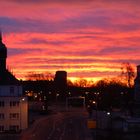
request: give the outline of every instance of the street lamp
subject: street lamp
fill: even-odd
[[[98,126],[98,98],[99,92],[95,93],[97,92],[93,93],[95,94],[95,103],[96,115],[96,131],[95,135],[96,139],[97,140],[97,136]]]
[[[25,98],[22,98],[21,101],[25,101]]]
[[[109,112],[107,112],[108,117],[111,113]]]
[[[60,93],[56,93],[56,102],[58,100],[59,94]]]
[[[22,128],[22,122],[21,124],[22,118],[22,114],[21,116],[22,111],[21,110],[22,106],[22,102],[26,101],[25,100],[25,98],[23,97],[21,98],[20,99],[20,107],[19,105],[20,109],[20,131]]]
[[[94,104],[96,104],[96,101],[91,102]]]
[[[68,92],[69,96],[71,96],[71,92]]]

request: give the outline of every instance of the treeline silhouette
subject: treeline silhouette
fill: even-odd
[[[131,110],[131,107],[133,103],[134,91],[134,83],[135,73],[133,67],[128,63],[124,63],[122,69],[120,76],[119,76],[115,78],[108,78],[102,79],[96,82],[85,80],[87,79],[80,79],[73,82],[69,80],[68,79],[66,84],[62,84],[64,83],[60,81],[59,82],[55,82],[55,77],[51,74],[47,72],[45,74],[32,72],[27,75],[27,80],[22,82],[24,93],[26,95],[29,97],[29,100],[45,101],[49,102],[60,101],[65,101],[67,97],[76,96],[81,96],[85,97],[86,101],[86,105],[87,105],[96,100],[98,103],[98,108],[101,109],[109,109],[113,107],[116,108],[127,108]]]
[[[33,100],[42,101],[47,100],[47,102],[61,101],[65,101],[66,98],[72,96],[81,96],[85,97],[86,101],[86,104],[90,104],[90,101],[94,101],[94,100],[98,101],[98,109],[102,109],[102,110],[106,109],[110,109],[112,107],[118,108],[122,108],[122,107],[130,109],[133,102],[134,91],[134,87],[133,86],[129,87],[126,83],[121,82],[121,81],[114,78],[115,79],[104,79],[100,80],[95,83],[89,84],[89,82],[85,79],[81,79],[75,83],[72,83],[69,79],[66,86],[59,88],[59,86],[56,87],[56,84],[53,79],[41,79],[22,81],[25,96],[26,95],[28,95],[29,99],[29,100]],[[98,92],[98,98],[97,96],[96,92],[97,94]]]

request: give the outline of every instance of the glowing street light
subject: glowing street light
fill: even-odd
[[[58,97],[59,95],[57,92],[56,96]]]
[[[91,102],[94,104],[96,104],[96,101]]]
[[[110,115],[112,114],[109,112],[107,112],[108,117]]]
[[[25,101],[25,98],[21,98],[21,101]]]

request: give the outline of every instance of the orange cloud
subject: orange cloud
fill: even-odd
[[[68,76],[72,78],[77,77],[91,78],[98,79],[104,77],[110,77],[120,75],[120,66],[122,62],[129,62],[137,66],[140,62],[140,39],[139,41],[140,33],[140,15],[138,14],[140,10],[138,5],[139,1],[129,1],[120,0],[116,2],[109,0],[90,1],[80,0],[70,2],[62,0],[54,0],[53,2],[49,0],[43,0],[36,2],[32,0],[26,1],[21,1],[22,5],[18,0],[8,0],[6,1],[2,0],[0,7],[0,26],[4,33],[3,41],[8,48],[8,58],[7,62],[8,66],[12,68],[16,76],[24,79],[28,72],[36,71],[37,72],[50,72],[54,74],[56,70],[65,70],[68,72]]]

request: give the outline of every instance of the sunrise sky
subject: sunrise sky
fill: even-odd
[[[78,78],[87,78],[95,80],[105,77],[113,77],[120,74],[120,67],[123,62],[129,62],[135,66],[140,64],[140,0],[0,0],[0,27],[3,33],[3,41],[8,49],[8,55],[7,64],[8,68],[12,69],[17,78],[21,79],[25,79],[25,76],[30,72],[49,72],[53,74],[58,70],[64,70],[68,72],[68,77],[71,78],[77,77]]]

